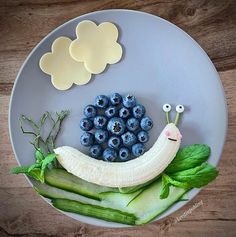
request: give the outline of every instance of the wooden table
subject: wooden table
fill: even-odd
[[[192,236],[236,236],[236,170],[236,41],[236,1],[225,0],[205,1],[201,0],[189,1],[182,0],[178,1],[152,0],[141,1],[123,0],[117,1],[107,0],[103,1],[73,0],[0,0],[0,7],[0,236],[94,236],[104,237],[109,236],[138,236],[142,237],[171,236]],[[229,127],[227,139],[222,157],[219,166],[220,174],[216,181],[205,188],[188,204],[170,216],[158,222],[149,224],[145,226],[127,229],[111,229],[87,225],[71,219],[63,215],[43,201],[33,190],[27,182],[23,175],[9,175],[9,169],[16,165],[9,139],[7,118],[9,101],[12,88],[17,72],[28,54],[37,43],[53,29],[63,23],[73,18],[88,12],[112,8],[125,8],[139,10],[155,14],[176,24],[192,36],[206,51],[214,63],[220,75],[224,87],[228,105],[229,115]],[[201,200],[202,204],[179,222],[174,224],[175,220]]]

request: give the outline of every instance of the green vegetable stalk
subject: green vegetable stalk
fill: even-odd
[[[134,225],[137,218],[133,214],[125,212],[119,210],[101,206],[82,203],[83,202],[69,200],[65,199],[53,199],[52,202],[53,206],[59,209],[64,211],[71,212],[79,214],[93,217],[105,220],[110,221],[126,224],[130,225]]]

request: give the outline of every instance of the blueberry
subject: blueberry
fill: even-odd
[[[131,118],[127,120],[126,125],[127,129],[133,132],[137,130],[138,130],[139,126],[139,120],[135,118]]]
[[[84,131],[88,131],[92,129],[93,127],[93,123],[90,119],[86,118],[82,118],[84,119],[81,119],[80,124],[80,128]]]
[[[97,112],[96,108],[92,105],[87,105],[84,109],[84,115],[88,118],[94,118],[96,116]]]
[[[135,96],[129,94],[123,97],[123,105],[128,108],[131,108],[135,106],[136,104],[136,100]]]
[[[99,158],[102,154],[102,147],[99,145],[93,145],[92,147],[91,145],[90,151],[89,149],[90,155],[91,157],[95,158]]]
[[[95,103],[96,107],[103,109],[107,107],[109,103],[109,100],[107,96],[103,95],[100,95],[95,98]]]
[[[125,131],[125,124],[123,119],[116,117],[112,118],[111,118],[108,123],[107,127],[108,131],[109,131],[113,134],[118,135],[122,135]]]
[[[137,135],[139,142],[144,143],[146,143],[149,139],[149,137],[148,132],[144,131],[140,131]]]
[[[112,136],[108,141],[108,146],[111,148],[118,149],[121,143],[121,139],[120,138],[116,136]]]
[[[119,154],[119,158],[121,161],[125,161],[129,160],[130,156],[130,152],[128,148],[124,147],[122,147],[121,149],[120,147]]]
[[[132,154],[136,157],[140,156],[140,155],[144,154],[145,150],[145,146],[141,143],[137,143],[133,145],[132,148]]]
[[[94,119],[94,127],[98,129],[101,129],[106,127],[107,122],[107,118],[105,116],[99,115],[98,117],[97,115]]]
[[[115,160],[117,157],[118,156],[116,150],[111,148],[106,148],[103,153],[103,159],[106,161],[115,161]]]
[[[144,115],[146,111],[145,107],[142,105],[139,104],[137,105],[134,107],[133,106],[132,113],[133,111],[133,116],[138,119],[141,119]]]
[[[125,133],[121,136],[123,144],[126,146],[130,146],[134,145],[137,141],[137,139],[134,133],[130,132],[127,132]]]
[[[81,135],[80,140],[81,144],[84,146],[89,146],[93,145],[94,141],[94,135],[92,133],[88,132],[85,132]]]
[[[125,119],[129,117],[130,116],[130,112],[129,109],[125,108],[127,107],[122,107],[119,111],[119,117]]]
[[[118,114],[118,110],[117,107],[113,106],[109,106],[105,111],[105,115],[109,118],[111,118],[117,115]]]
[[[140,124],[142,129],[146,131],[149,131],[153,126],[153,122],[151,118],[147,116],[143,117]]]
[[[120,94],[118,93],[113,93],[110,97],[110,101],[112,105],[119,105],[121,102],[122,98]]]
[[[99,129],[101,130],[96,130],[95,135],[95,139],[97,143],[101,144],[107,141],[108,139],[108,132],[105,130],[103,130]]]

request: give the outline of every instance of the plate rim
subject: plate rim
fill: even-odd
[[[146,15],[150,17],[153,17],[170,25],[178,29],[188,37],[201,51],[206,57],[208,61],[216,75],[218,83],[221,89],[222,95],[224,99],[225,123],[225,131],[223,135],[224,136],[222,140],[223,141],[222,146],[220,149],[219,158],[216,163],[217,167],[221,159],[222,153],[223,153],[226,141],[228,128],[228,111],[227,100],[225,94],[224,88],[218,72],[215,67],[215,66],[208,55],[196,40],[195,40],[186,32],[178,26],[171,22],[163,18],[153,14],[143,11],[128,9],[121,9],[107,9],[95,11],[80,15],[69,20],[63,23],[55,28],[42,38],[33,48],[24,60],[16,76],[13,87],[11,92],[8,111],[8,125],[9,137],[14,156],[16,161],[18,165],[21,165],[18,157],[16,153],[14,144],[12,136],[11,117],[12,106],[13,100],[13,96],[15,91],[21,74],[26,64],[29,60],[31,56],[46,39],[59,29],[72,22],[82,17],[88,17],[91,15],[107,12],[122,12],[133,13],[137,14]],[[85,222],[74,218],[68,213],[55,208],[47,199],[40,195],[39,195],[43,200],[47,202],[50,206],[54,208],[58,211],[75,220],[85,224],[102,227],[111,228],[127,228],[138,227],[136,226],[131,226],[118,223],[114,222],[105,222],[112,225],[106,224],[102,224],[100,225],[92,223]],[[204,187],[199,189],[195,188],[187,192],[188,193],[194,190],[195,194],[187,201],[181,206],[177,209],[172,211],[172,213],[168,214],[163,213],[161,216],[157,217],[149,223],[152,223],[161,220],[171,215],[182,208],[188,203],[194,199]],[[29,177],[24,174],[26,179],[33,189],[33,185]]]

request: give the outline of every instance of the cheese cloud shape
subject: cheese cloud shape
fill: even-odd
[[[91,21],[85,20],[78,24],[76,28],[76,32],[77,38],[71,44],[69,48],[70,54],[72,58],[79,62],[83,62],[85,67],[89,72],[94,74],[98,74],[104,71],[107,64],[112,64],[116,63],[121,59],[122,55],[122,49],[121,45],[117,43],[118,35],[118,31],[117,27],[113,24],[109,22],[104,22],[98,25]]]
[[[51,80],[54,87],[60,90],[66,90],[70,88],[73,84],[79,85],[83,85],[89,82],[91,78],[91,73],[86,70],[83,63],[74,60],[70,55],[69,51],[69,47],[72,41],[72,40],[66,37],[59,37],[53,42],[52,47],[52,52],[47,53],[42,56],[39,63],[41,70],[47,74],[51,75]]]

